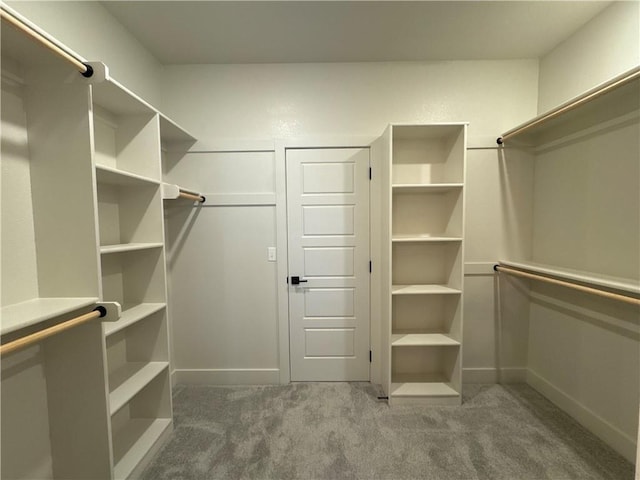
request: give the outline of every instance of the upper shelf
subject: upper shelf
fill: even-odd
[[[640,67],[637,67],[561,105],[556,108],[510,130],[504,133],[497,140],[498,144],[531,147],[539,146],[598,125],[638,110],[640,103]]]
[[[405,194],[428,193],[445,193],[454,190],[459,190],[463,188],[463,183],[435,183],[433,184],[392,184],[392,190],[394,194]]]
[[[0,334],[4,335],[11,332],[69,313],[75,310],[95,304],[99,298],[89,297],[84,298],[38,298],[0,308],[0,315],[2,319],[0,329]]]
[[[124,187],[133,187],[156,186],[160,184],[159,181],[140,175],[115,168],[110,167],[103,165],[96,165],[96,177],[98,183]]]
[[[173,150],[174,148],[187,149],[196,142],[196,138],[194,137],[170,119],[161,113],[159,114],[160,122],[160,135],[163,148]]]

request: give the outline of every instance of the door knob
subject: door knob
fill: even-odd
[[[292,276],[291,279],[291,284],[293,285],[297,285],[301,283],[305,283],[308,281],[306,280],[301,280],[299,276]]]

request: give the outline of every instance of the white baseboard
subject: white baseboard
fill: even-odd
[[[280,384],[280,370],[276,368],[272,369],[175,369],[173,373],[172,380],[175,384],[197,384],[220,385],[247,385]]]
[[[499,377],[498,373],[498,369],[491,367],[485,368],[463,368],[462,375],[462,382],[471,384],[480,383],[517,383],[526,382],[527,376],[527,370],[523,367],[515,367],[501,368]]]
[[[556,387],[533,371],[529,369],[527,372],[527,383],[533,388],[543,395],[556,405],[597,436],[632,463],[636,462],[636,440],[620,430],[592,411],[587,408],[575,399]]]

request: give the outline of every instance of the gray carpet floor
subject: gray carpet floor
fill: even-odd
[[[550,479],[633,479],[635,467],[527,385],[469,385],[464,388],[463,405],[459,407],[389,407],[386,402],[378,400],[379,388],[368,383],[296,383],[282,386],[178,386],[174,391],[175,429],[169,441],[143,472],[144,480],[247,479],[499,479],[517,480]]]

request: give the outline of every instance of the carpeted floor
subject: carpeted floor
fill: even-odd
[[[282,386],[178,386],[174,391],[175,429],[170,440],[143,473],[144,480],[239,479],[492,479],[524,480],[543,479],[634,479],[633,466],[527,385],[467,385],[464,390],[464,404],[460,407],[388,407],[386,402],[377,400],[378,388],[368,383],[296,383]]]

